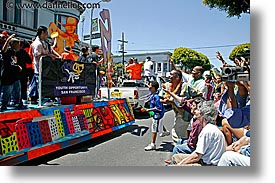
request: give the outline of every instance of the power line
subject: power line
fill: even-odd
[[[212,46],[198,47],[194,47],[189,49],[197,49],[195,50],[204,49],[218,48],[225,47],[231,47],[241,45],[239,44],[233,44],[229,45],[222,45]],[[169,50],[173,50],[176,48],[168,48],[166,49],[154,49],[138,50],[134,50],[136,49],[132,50],[130,49],[126,51],[162,51]]]

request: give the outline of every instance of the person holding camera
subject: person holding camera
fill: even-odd
[[[226,88],[225,91],[222,96],[220,101],[219,110],[220,114],[225,118],[226,118],[231,127],[236,128],[241,128],[246,126],[250,126],[250,81],[233,81],[229,80],[231,81],[224,81],[224,84]],[[238,60],[240,59],[235,59],[235,63],[237,67],[241,67],[246,65],[250,63],[249,62],[245,62],[245,58],[241,58],[242,61]],[[223,67],[231,67],[224,60],[219,52],[217,52],[217,58],[223,63]],[[235,91],[234,89],[237,85],[237,90],[235,95]]]

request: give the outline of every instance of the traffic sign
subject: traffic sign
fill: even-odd
[[[92,34],[92,39],[96,39],[101,38],[101,33],[94,33],[96,34]],[[84,39],[85,41],[90,40],[90,35],[84,35]]]

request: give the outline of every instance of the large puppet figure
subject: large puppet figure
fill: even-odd
[[[76,18],[72,17],[67,17],[66,22],[66,24],[63,24],[59,22],[57,22],[65,28],[65,32],[60,29],[54,22],[51,22],[49,26],[49,30],[52,40],[53,38],[54,43],[53,47],[60,55],[64,52],[64,48],[67,46],[70,47],[70,52],[72,52],[72,47],[75,46],[75,41],[81,42],[80,41],[77,34],[75,32],[77,27],[78,21]],[[77,60],[78,56],[79,55],[74,54],[74,60]]]

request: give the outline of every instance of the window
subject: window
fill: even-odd
[[[161,71],[161,63],[158,63],[157,66],[157,71]]]
[[[6,20],[7,22],[11,22],[14,23],[15,19],[15,7],[11,8],[7,8],[6,11]],[[9,1],[4,1],[5,5],[7,2],[15,4],[15,0],[11,0]]]
[[[34,28],[34,9],[33,9],[27,8],[29,9],[21,9],[21,25],[22,25],[29,28]]]
[[[168,64],[167,63],[163,63],[163,72],[168,72],[168,66],[167,68]]]

